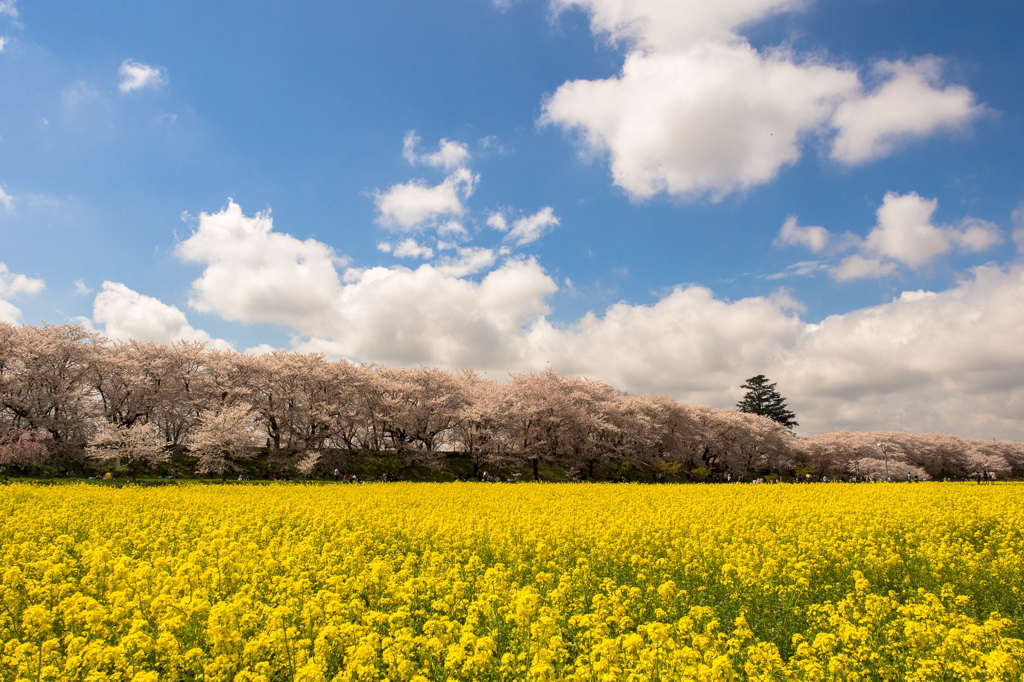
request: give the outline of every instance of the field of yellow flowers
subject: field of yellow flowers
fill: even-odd
[[[1024,486],[939,483],[675,486],[499,484],[431,484],[186,486],[158,488],[10,485],[0,489],[1,679],[14,680],[305,680],[1020,680],[1024,671]]]

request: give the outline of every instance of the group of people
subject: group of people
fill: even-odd
[[[519,475],[503,478],[500,476],[491,474],[483,469],[470,476],[468,475],[457,475],[454,482],[466,482],[513,483],[519,481]]]

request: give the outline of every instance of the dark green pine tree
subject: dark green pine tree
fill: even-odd
[[[745,396],[736,406],[739,411],[764,416],[790,429],[798,425],[793,412],[788,409],[786,401],[775,389],[777,383],[768,383],[768,379],[763,375],[758,375],[747,380],[741,387],[748,390]]]

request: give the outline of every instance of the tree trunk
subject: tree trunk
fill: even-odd
[[[532,462],[535,481],[540,481],[538,466],[538,459],[533,457]]]
[[[589,478],[592,480],[594,477],[594,461],[592,458],[589,462]]]

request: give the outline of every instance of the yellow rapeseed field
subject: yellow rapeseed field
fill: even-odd
[[[11,485],[0,489],[2,680],[416,680],[1021,680],[1023,670],[1024,486],[933,483],[675,486],[430,484],[189,486],[158,488]]]

